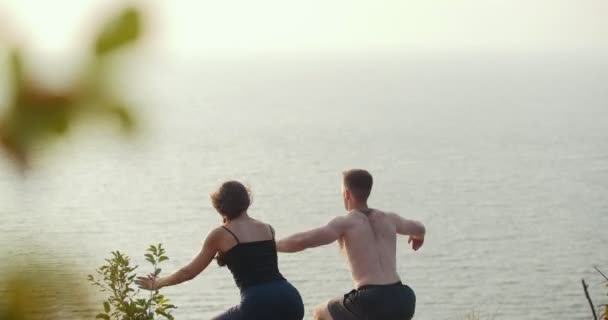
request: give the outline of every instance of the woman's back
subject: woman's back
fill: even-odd
[[[271,226],[245,215],[229,221],[220,227],[223,231],[222,242],[218,256],[218,264],[227,266],[233,275],[235,281],[241,292],[241,303],[214,319],[215,320],[248,319],[266,319],[271,320],[302,319],[304,312],[302,300],[298,292],[279,272],[276,245],[274,238],[274,231]]]
[[[248,216],[243,216],[227,222],[223,225],[226,227],[237,236],[240,243],[268,240],[273,240],[273,232],[269,225],[261,221],[252,218]],[[227,246],[225,251],[230,250],[228,249],[238,243],[235,241],[226,241]],[[228,240],[232,239],[228,236]]]
[[[277,257],[276,244],[274,240],[274,232],[271,226],[248,217],[243,219],[228,223],[222,227],[232,239],[226,239],[226,244],[227,250],[222,250],[218,257],[218,264],[227,266],[233,275],[236,284],[242,290],[251,286],[273,281],[284,280],[278,268],[278,261]]]

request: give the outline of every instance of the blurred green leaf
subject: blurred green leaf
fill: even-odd
[[[66,316],[90,308],[88,291],[85,286],[80,285],[76,271],[69,268],[65,261],[65,267],[60,271],[48,270],[49,263],[37,261],[33,257],[15,264],[11,262],[7,269],[0,273],[0,320],[32,320],[55,319],[74,319]]]
[[[107,301],[103,303],[104,309],[105,312],[108,313],[110,312],[110,305]]]
[[[95,318],[97,319],[101,319],[110,320],[110,316],[107,314],[106,314],[101,313],[97,314]]]
[[[11,54],[10,61],[10,80],[12,84],[13,88],[12,89],[16,97],[22,90],[22,86],[24,82],[24,76],[23,59],[20,50],[14,49]]]
[[[139,36],[141,32],[141,28],[140,13],[134,8],[128,8],[109,21],[102,30],[95,43],[95,53],[99,56],[107,54],[119,48],[135,41]]]
[[[129,107],[124,103],[113,98],[108,98],[102,101],[101,101],[99,106],[101,109],[99,110],[116,117],[120,122],[123,128],[127,130],[133,129],[135,125],[135,121],[129,110]]]
[[[129,106],[107,91],[106,77],[111,68],[102,57],[115,51],[124,48],[139,39],[143,30],[141,14],[137,8],[129,7],[119,12],[100,28],[100,32],[92,41],[92,54],[80,77],[64,89],[58,90],[45,87],[28,76],[27,63],[20,49],[16,48],[9,54],[8,73],[11,101],[0,116],[0,151],[4,151],[18,166],[21,171],[29,169],[31,154],[34,148],[47,145],[66,133],[77,123],[89,121],[87,116],[92,115],[98,118],[110,116],[126,130],[131,131],[137,122],[130,110]],[[156,249],[153,255],[158,255]]]

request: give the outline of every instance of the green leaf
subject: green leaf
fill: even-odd
[[[11,80],[13,87],[13,91],[16,96],[23,89],[21,88],[24,82],[23,60],[20,50],[15,49],[11,54],[11,63],[10,67],[11,75]]]
[[[150,245],[150,247],[146,250],[152,252],[155,254],[157,253],[157,249],[154,245]]]
[[[161,256],[158,261],[161,262],[168,260],[169,260],[169,258],[165,256]]]
[[[161,268],[157,268],[154,273],[155,276],[157,276],[161,273],[162,269]]]
[[[124,128],[128,130],[133,129],[134,125],[135,127],[135,122],[132,116],[127,107],[120,105],[116,105],[109,110],[114,113],[120,121]]]
[[[98,36],[95,45],[95,53],[100,56],[111,52],[137,40],[141,32],[141,24],[140,13],[134,8],[128,8],[112,19],[107,23]]]
[[[101,319],[110,320],[110,316],[108,314],[100,313],[98,314],[97,314],[95,318],[98,319],[98,318]]]
[[[157,309],[155,310],[156,314],[157,314],[161,315],[170,320],[172,320],[175,318],[170,314],[165,312],[164,310],[160,309],[161,310]]]
[[[110,312],[110,305],[107,301],[103,303],[104,309],[105,312],[108,313]]]
[[[146,257],[146,260],[152,263],[155,263],[155,259],[153,255],[148,253],[148,254],[143,255]]]

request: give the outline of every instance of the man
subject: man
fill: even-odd
[[[419,222],[403,218],[396,214],[368,208],[367,202],[374,180],[369,172],[359,169],[352,169],[343,173],[342,193],[347,214],[333,218],[327,225],[306,232],[298,233],[277,242],[277,250],[281,252],[296,252],[311,248],[329,244],[338,240],[342,251],[348,260],[355,289],[343,296],[316,307],[314,311],[314,318],[321,320],[377,319],[388,320],[407,320],[412,318],[415,310],[415,294],[409,287],[402,284],[396,270],[396,234],[407,235],[414,251],[418,250],[424,242],[425,226]]]

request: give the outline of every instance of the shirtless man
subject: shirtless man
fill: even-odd
[[[347,214],[333,218],[327,225],[309,231],[298,233],[278,241],[276,249],[280,252],[296,252],[315,247],[326,245],[338,240],[342,251],[348,259],[354,285],[356,289],[344,295],[317,306],[314,311],[314,318],[320,320],[353,320],[362,319],[407,320],[412,319],[415,308],[415,295],[412,289],[402,284],[396,270],[396,234],[407,235],[414,251],[418,250],[424,242],[425,226],[419,222],[406,219],[394,213],[368,208],[367,201],[371,191],[373,180],[369,172],[359,169],[352,169],[343,173],[342,193]]]

